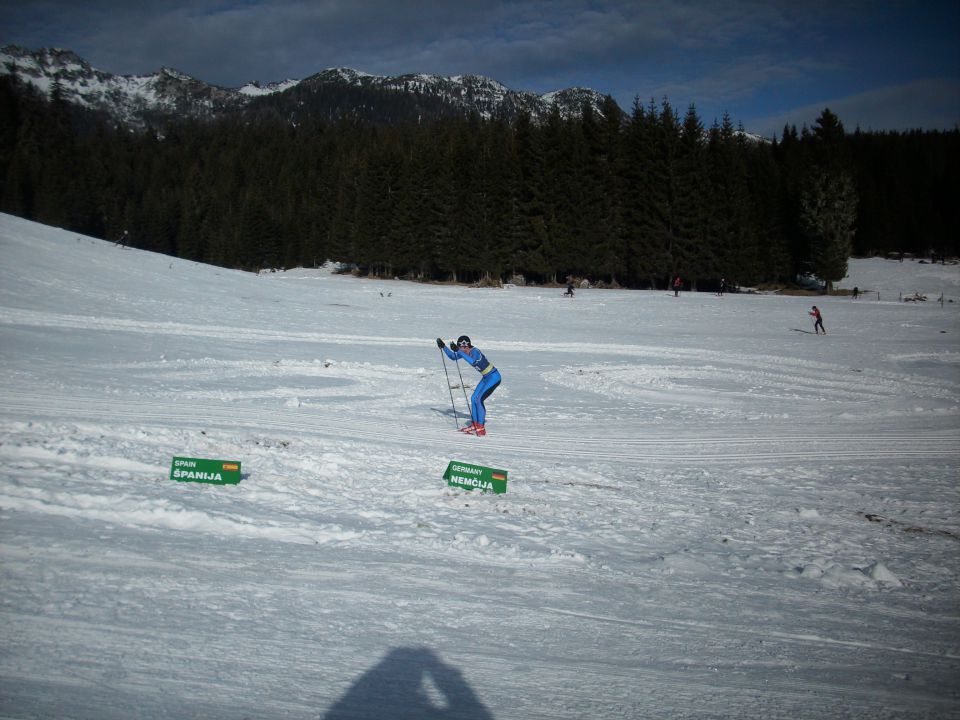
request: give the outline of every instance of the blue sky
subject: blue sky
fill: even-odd
[[[542,92],[573,86],[589,87],[613,96],[626,111],[638,96],[642,103],[665,96],[682,115],[692,102],[707,127],[727,111],[734,122],[768,137],[781,131],[785,123],[810,126],[825,106],[835,112],[848,130],[952,129],[960,124],[960,1],[807,0],[799,2],[739,0],[716,1],[522,0],[497,2],[373,0],[137,0],[0,0],[0,44],[72,49],[98,69],[120,74],[148,74],[165,65],[226,87],[304,77],[330,67],[346,67],[381,75],[417,72],[445,75],[472,73],[489,76],[514,89]]]

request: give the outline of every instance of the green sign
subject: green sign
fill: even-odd
[[[448,485],[470,490],[477,489],[498,493],[507,493],[507,471],[453,460],[449,464],[443,477],[448,481]]]
[[[197,482],[213,484],[235,484],[241,481],[241,465],[240,461],[235,461],[174,457],[171,468],[170,479],[183,482]]]

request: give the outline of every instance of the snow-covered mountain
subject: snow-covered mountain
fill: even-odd
[[[594,90],[582,88],[571,88],[540,95],[531,92],[515,91],[492,79],[478,75],[460,75],[448,77],[423,74],[408,74],[394,77],[370,75],[349,69],[337,68],[323,71],[304,80],[302,84],[307,87],[348,85],[357,88],[395,92],[435,101],[466,114],[474,112],[485,118],[500,116],[512,118],[524,110],[536,119],[545,118],[555,105],[563,116],[579,114],[584,103],[590,103],[595,111],[602,114],[604,96]]]
[[[268,97],[270,108],[290,117],[305,106],[330,115],[357,114],[383,102],[385,92],[410,101],[392,109],[390,119],[416,119],[425,116],[476,113],[485,118],[501,116],[509,119],[526,110],[535,119],[544,118],[556,107],[563,116],[578,114],[587,102],[601,115],[605,96],[592,89],[570,88],[543,94],[512,90],[494,80],[479,75],[444,76],[411,74],[393,77],[372,75],[346,68],[327,69],[302,80],[291,79],[265,85],[253,82],[236,89],[215,86],[168,67],[146,76],[116,75],[96,69],[71,50],[47,49],[32,51],[14,45],[0,49],[0,74],[14,74],[49,96],[56,88],[64,100],[104,113],[129,126],[142,127],[152,120],[181,117],[206,119],[257,107]],[[322,93],[325,105],[303,100]]]
[[[49,96],[56,90],[64,100],[94,110],[100,111],[121,122],[133,126],[142,126],[152,118],[165,116],[210,117],[242,107],[248,102],[250,95],[208,84],[176,70],[164,67],[154,74],[143,76],[116,75],[98,70],[70,50],[46,49],[33,52],[14,46],[8,46],[0,50],[0,74],[14,74]]]

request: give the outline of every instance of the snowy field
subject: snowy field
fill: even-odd
[[[309,270],[256,275],[199,265],[0,216],[0,716],[7,718],[471,718],[488,720],[636,718],[960,718],[960,371],[960,304],[896,302],[899,292],[960,298],[960,268],[875,260],[853,261],[844,287],[881,290],[880,300],[583,290],[572,301],[546,288],[481,289],[352,279]],[[465,404],[456,365],[443,362],[433,339],[467,333],[503,373],[503,386],[488,400],[488,437],[457,434],[445,366],[462,424]],[[169,481],[174,455],[241,460],[243,482],[221,486]],[[453,459],[509,470],[507,494],[479,494],[447,487],[441,475]],[[822,309],[828,336],[815,336],[807,312],[813,301]],[[479,376],[463,367],[468,387]]]

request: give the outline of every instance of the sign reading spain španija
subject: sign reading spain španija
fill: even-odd
[[[506,493],[508,471],[452,460],[449,464],[443,477],[448,481],[448,486],[454,486],[469,490],[477,489],[488,492],[501,493]]]
[[[198,482],[212,484],[235,484],[241,481],[241,462],[233,461],[179,457],[174,457],[171,465],[170,479],[183,482]]]

